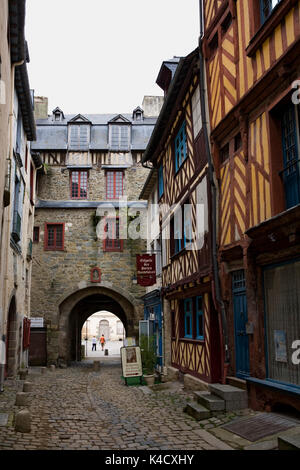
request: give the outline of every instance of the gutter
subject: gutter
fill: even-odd
[[[199,49],[199,58],[200,64],[199,69],[200,91],[201,110],[203,127],[205,139],[205,145],[208,162],[208,171],[209,181],[212,193],[212,251],[213,271],[215,295],[216,301],[218,305],[218,309],[221,314],[223,339],[223,351],[222,355],[224,360],[222,375],[222,380],[224,384],[226,381],[226,376],[229,364],[228,330],[225,306],[221,294],[217,253],[218,248],[217,241],[217,190],[214,178],[214,170],[213,166],[207,127],[206,102],[205,98],[206,96],[204,78],[205,63],[202,51],[203,31],[203,1],[199,0],[200,14],[200,26]]]

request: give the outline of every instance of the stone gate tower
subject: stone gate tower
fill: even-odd
[[[51,115],[40,116],[37,120],[37,140],[32,145],[33,150],[40,153],[44,166],[38,182],[36,211],[34,230],[32,288],[32,317],[43,317],[47,332],[47,364],[80,359],[80,336],[82,326],[88,317],[99,310],[107,310],[117,315],[123,322],[127,335],[138,335],[139,320],[143,318],[143,303],[141,299],[145,289],[136,284],[136,255],[146,249],[145,240],[124,238],[123,224],[125,211],[131,208],[131,214],[144,209],[146,203],[137,199],[149,172],[141,164],[143,153],[151,136],[157,116],[149,116],[146,110],[137,107],[132,114],[114,115],[65,115],[60,108],[56,108]],[[97,237],[97,227],[101,222],[107,234],[105,239]],[[153,97],[161,108],[163,97]],[[111,218],[112,208],[116,209],[115,216]]]

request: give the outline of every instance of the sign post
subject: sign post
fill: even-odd
[[[147,255],[137,255],[137,283],[142,286],[146,287],[147,286],[151,286],[156,283],[156,274],[155,255],[151,255],[145,254]]]
[[[129,346],[125,347],[122,347],[121,350],[122,370],[126,385],[141,383],[143,373],[142,368],[141,351],[139,346]]]

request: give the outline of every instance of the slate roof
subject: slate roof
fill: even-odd
[[[31,144],[32,150],[67,150],[68,144],[68,123],[79,114],[74,114],[70,115],[64,115],[61,121],[55,121],[53,114],[46,119],[36,119],[37,135],[36,141]],[[91,122],[91,131],[90,150],[108,150],[108,132],[109,122],[113,123],[114,119],[121,115],[117,114],[81,114],[84,118]],[[145,150],[155,125],[157,117],[145,117],[140,121],[134,121],[131,114],[121,114],[132,128],[131,150]]]

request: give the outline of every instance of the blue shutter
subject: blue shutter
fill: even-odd
[[[186,121],[184,121],[175,139],[175,171],[177,172],[187,156],[187,149],[186,128]]]
[[[282,117],[282,144],[284,163],[284,168],[282,173],[286,199],[286,207],[287,209],[296,205],[300,202],[300,191],[299,168],[298,134],[297,129],[295,106],[291,104],[284,110]]]
[[[184,300],[184,320],[185,332],[184,337],[187,338],[191,338],[193,337],[192,324],[192,299],[189,298]]]
[[[164,192],[164,188],[163,173],[163,165],[160,165],[159,169],[158,170],[158,198],[160,199]]]

